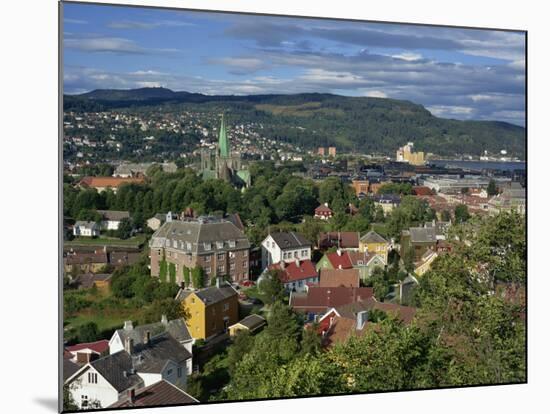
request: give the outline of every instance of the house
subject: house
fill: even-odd
[[[107,407],[108,408],[128,408],[147,407],[169,405],[182,405],[199,403],[199,401],[184,391],[165,380],[162,380],[156,383],[138,390],[133,389],[128,392],[126,397]]]
[[[239,313],[238,294],[230,285],[224,284],[218,280],[218,285],[195,291],[180,289],[175,299],[180,302],[189,316],[186,321],[190,333],[194,340],[201,339],[208,340],[217,335],[227,332],[229,327],[239,321]]]
[[[276,271],[281,282],[288,292],[300,292],[305,290],[307,285],[312,284],[319,284],[319,277],[316,268],[311,260],[304,260],[300,261],[296,259],[295,261],[289,263],[281,262],[277,264],[273,264],[268,267],[268,270]]]
[[[129,265],[132,265],[138,262],[141,258],[142,253],[139,251],[113,251],[109,253],[109,264],[113,266],[118,267]]]
[[[363,197],[365,197],[369,192],[369,181],[366,179],[362,178],[359,178],[352,180],[352,186],[354,190],[355,194],[358,198]]]
[[[327,220],[334,216],[333,210],[328,207],[328,203],[324,203],[317,207],[314,211],[314,218],[315,218],[323,220]]]
[[[191,355],[188,350],[166,332],[159,335],[146,337],[142,343],[134,345],[132,338],[127,338],[124,344],[124,349],[87,363],[65,382],[79,409],[108,407],[118,401],[123,399],[140,389],[164,380],[185,391],[187,376],[186,364]]]
[[[353,268],[359,270],[360,280],[366,283],[374,271],[377,267],[384,269],[386,265],[384,258],[378,254],[372,254],[365,252],[347,252],[348,257],[349,257],[352,264]]]
[[[319,319],[319,327],[323,336],[322,343],[324,347],[331,347],[339,343],[346,342],[351,336],[362,336],[371,328],[375,328],[376,324],[380,318],[391,317],[395,317],[406,325],[410,324],[413,320],[416,312],[416,308],[389,303],[378,302],[373,296],[369,298],[344,305],[331,308]]]
[[[371,197],[375,206],[382,208],[384,214],[388,214],[392,212],[394,208],[398,207],[400,203],[401,199],[399,195],[395,194],[376,194]]]
[[[94,342],[86,343],[82,343],[70,346],[65,347],[65,351],[69,354],[68,357],[69,360],[74,363],[81,364],[86,363],[99,358],[105,355],[109,354],[109,341],[105,340],[100,340]]]
[[[429,196],[433,194],[433,190],[430,188],[426,186],[413,186],[412,189],[412,194],[418,196]]]
[[[116,329],[108,343],[109,347],[109,353],[112,354],[120,351],[124,349],[124,345],[128,339],[132,340],[134,345],[146,344],[150,337],[165,333],[169,335],[187,350],[190,355],[186,362],[186,370],[187,374],[192,374],[192,345],[194,341],[183,318],[168,321],[165,315],[163,315],[160,322],[137,326],[134,327],[132,321],[126,321],[122,329]]]
[[[324,232],[319,234],[318,245],[319,249],[324,251],[331,248],[335,248],[345,250],[359,250],[359,232],[348,232],[344,231],[342,232]]]
[[[112,274],[102,274],[86,273],[84,274],[80,274],[76,276],[73,282],[79,289],[89,289],[95,286],[96,288],[104,290],[108,289],[110,286]]]
[[[120,223],[124,219],[130,220],[130,215],[128,211],[101,210],[96,211],[102,216],[101,223],[101,228],[104,230],[118,230]]]
[[[325,253],[319,261],[316,266],[317,271],[324,269],[353,269],[353,264],[347,251],[338,250],[335,252]]]
[[[64,269],[66,273],[70,273],[74,271],[97,273],[105,266],[109,263],[108,255],[105,249],[91,252],[79,251],[69,251],[64,259]]]
[[[100,235],[100,227],[97,223],[90,221],[76,221],[73,227],[73,235],[76,237],[96,237]]]
[[[161,225],[165,223],[166,222],[170,222],[178,219],[178,215],[171,213],[173,212],[169,212],[165,214],[160,213],[156,214],[152,217],[147,220],[147,226],[151,229],[155,231],[159,229]]]
[[[402,231],[400,247],[401,247],[401,257],[405,257],[407,250],[412,249],[413,259],[414,262],[419,262],[426,251],[430,249],[435,250],[437,241],[436,236],[436,231],[434,227],[412,227],[407,230]]]
[[[153,234],[149,244],[150,250],[150,256],[151,276],[159,277],[160,271],[160,265],[164,261],[175,266],[176,282],[180,284],[184,281],[184,268],[202,267],[208,281],[214,277],[228,277],[232,282],[239,283],[249,279],[249,254],[250,244],[245,234],[231,222],[222,218],[200,216],[196,219],[191,218],[182,220],[166,222]]]
[[[383,237],[374,231],[370,231],[364,235],[360,238],[360,242],[359,251],[364,253],[375,254],[379,255],[383,258],[385,263],[387,263],[388,257],[388,253],[390,249],[390,243]]]
[[[321,269],[319,279],[319,286],[327,288],[338,287],[359,287],[360,275],[358,269],[328,269],[324,268],[326,269]]]
[[[238,322],[234,324],[229,327],[229,333],[231,337],[236,336],[238,332],[242,331],[246,331],[252,334],[256,332],[266,325],[266,320],[261,316],[256,314],[252,314],[247,316]]]
[[[488,201],[489,209],[490,213],[495,214],[501,211],[515,211],[521,214],[525,214],[526,210],[526,189],[515,185],[510,188],[503,189],[503,192],[495,196]]]
[[[100,193],[110,188],[115,194],[119,187],[125,184],[141,184],[145,182],[144,178],[143,176],[137,177],[131,177],[121,178],[117,177],[97,176],[88,176],[82,178],[77,185],[82,188],[91,188],[95,189]]]
[[[63,382],[64,382],[69,378],[75,374],[81,367],[81,365],[77,364],[70,359],[64,357],[62,364],[63,378]]]
[[[421,276],[428,271],[429,271],[433,262],[438,256],[437,252],[429,248],[422,256],[419,261],[414,263],[415,269],[414,267],[414,272],[417,276]]]
[[[271,233],[261,242],[262,250],[262,268],[264,269],[272,264],[282,262],[290,263],[296,260],[311,260],[311,244],[305,237],[298,233],[292,232],[277,232],[275,233]]]
[[[418,280],[412,275],[410,273],[404,280],[399,283],[399,300],[401,304],[405,303],[405,304],[410,302],[413,296],[413,291],[419,284]]]
[[[369,298],[373,296],[373,288],[367,287],[347,287],[325,288],[312,286],[308,288],[306,292],[298,293],[291,293],[288,305],[298,312],[304,313],[307,320],[312,321],[316,320],[319,316],[324,314],[329,308],[340,306]]]

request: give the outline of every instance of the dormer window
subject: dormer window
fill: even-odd
[[[236,245],[236,244],[235,240],[230,240],[228,243],[230,248],[234,248]]]
[[[190,242],[186,242],[186,250],[190,251],[192,248],[192,244]]]
[[[216,244],[217,249],[222,249],[224,244],[223,245],[223,241],[217,241]]]
[[[206,242],[204,243],[203,244],[204,250],[206,250],[207,251],[212,249],[212,247],[211,243],[207,242]]]

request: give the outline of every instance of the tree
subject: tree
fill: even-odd
[[[168,266],[169,280],[169,281],[171,284],[175,284],[176,282],[176,268],[174,263],[170,262]]]
[[[318,324],[316,323],[311,326],[303,328],[302,337],[300,344],[301,352],[303,354],[318,355],[321,350],[321,338],[318,332]]]
[[[233,339],[233,343],[228,347],[228,354],[227,358],[228,370],[230,375],[234,375],[237,364],[241,361],[244,355],[251,351],[254,345],[254,337],[250,335],[249,331],[240,330],[237,334]]]
[[[488,196],[494,196],[498,195],[499,192],[495,180],[491,179],[488,184],[487,188],[487,192]]]
[[[449,222],[451,219],[451,215],[449,211],[450,210],[443,210],[441,213],[441,220],[447,222]]]
[[[190,271],[188,267],[184,266],[183,267],[183,278],[186,289],[187,288],[189,287],[191,282]]]
[[[131,222],[129,218],[125,218],[120,221],[119,226],[116,232],[117,236],[118,237],[122,239],[127,239],[132,236],[133,227]]]
[[[192,284],[194,289],[200,289],[204,287],[205,283],[205,274],[203,268],[200,266],[195,266],[195,267],[191,269],[191,278]]]
[[[188,317],[187,311],[181,303],[171,298],[167,298],[165,299],[160,299],[154,300],[150,306],[146,308],[142,318],[143,319],[142,323],[151,323],[160,321],[164,314],[168,320],[171,320]]]
[[[94,322],[88,322],[88,323],[81,325],[78,330],[78,336],[79,342],[93,342],[99,339],[99,332],[97,324]]]
[[[278,271],[272,270],[266,273],[258,285],[258,288],[266,304],[271,304],[282,299],[284,296],[284,287],[279,278]]]
[[[459,223],[463,223],[469,220],[470,216],[467,206],[463,204],[460,204],[455,207],[454,215],[455,217],[455,222]]]

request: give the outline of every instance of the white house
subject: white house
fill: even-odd
[[[131,337],[126,338],[123,349],[99,359],[89,362],[65,381],[73,399],[79,408],[105,408],[122,399],[127,398],[130,393],[158,382],[164,380],[183,390],[186,388],[187,376],[187,363],[191,358],[190,352],[170,335],[165,333],[152,337],[149,332],[144,342],[136,345]]]
[[[100,232],[100,228],[97,223],[89,221],[77,221],[73,227],[73,235],[76,236],[94,237],[99,236]]]
[[[194,341],[190,334],[183,318],[168,321],[164,314],[160,322],[144,325],[134,327],[132,321],[126,321],[123,328],[115,331],[109,342],[109,353],[112,354],[124,349],[125,341],[130,337],[136,346],[147,342],[148,336],[157,335],[160,333],[167,333],[187,350],[191,356],[186,362],[186,371],[189,376],[192,372],[192,346]]]
[[[262,268],[264,269],[270,265],[282,262],[289,263],[295,262],[297,260],[302,261],[311,259],[311,244],[305,237],[298,233],[292,232],[278,232],[269,234],[263,241],[261,244],[262,250]]]
[[[129,211],[101,210],[96,210],[102,217],[101,228],[105,230],[118,230],[120,224],[123,219],[130,219]]]

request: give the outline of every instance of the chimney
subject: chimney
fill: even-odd
[[[164,313],[161,318],[161,322],[163,325],[167,325],[168,323],[167,317]]]
[[[133,324],[131,320],[129,321],[125,321],[124,324],[124,328],[122,328],[126,331],[130,331],[133,330]]]
[[[325,202],[324,205],[326,207],[328,207],[328,202]]]
[[[128,391],[128,400],[130,403],[134,403],[135,401],[135,389],[131,389],[129,390]]]
[[[134,342],[132,338],[126,338],[124,346],[125,351],[129,354],[131,355],[133,353],[134,349]]]
[[[356,318],[356,329],[359,330],[363,329],[364,326],[368,319],[368,312],[366,311],[361,311],[357,313]]]

